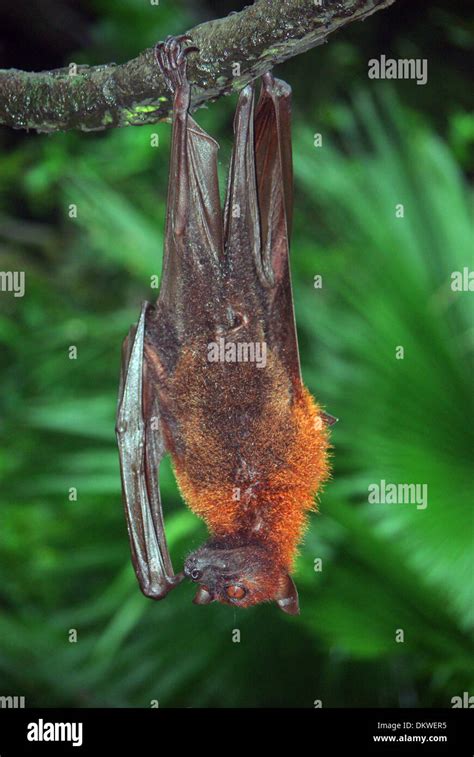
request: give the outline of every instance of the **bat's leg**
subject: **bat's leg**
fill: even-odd
[[[151,391],[151,382],[147,381],[146,372],[147,366],[144,351],[145,328],[149,305],[144,303],[137,327],[132,329],[124,344],[123,359],[117,415],[116,431],[119,448],[123,496],[133,563],[141,589],[146,596],[160,600],[183,578],[182,574],[174,575],[165,535],[158,479],[159,464],[165,452],[162,424],[157,402]]]
[[[218,145],[189,115],[190,87],[186,73],[186,55],[197,48],[186,46],[186,38],[170,38],[156,46],[156,60],[173,94],[173,122],[162,281],[157,306],[157,321],[161,319],[163,332],[167,323],[171,324],[179,342],[192,338],[193,333],[218,319],[222,256],[223,252],[222,212],[220,203],[217,170],[217,155]]]

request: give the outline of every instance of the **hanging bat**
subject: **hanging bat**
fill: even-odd
[[[117,422],[123,494],[133,564],[144,595],[160,600],[186,576],[199,585],[194,601],[199,605],[216,601],[245,608],[272,599],[288,614],[299,613],[297,590],[289,573],[317,491],[328,476],[328,426],[336,420],[321,410],[302,383],[295,326],[288,254],[292,211],[292,169],[290,119],[291,87],[267,73],[263,76],[260,96],[256,107],[253,82],[240,91],[234,124],[235,135],[224,212],[220,204],[217,171],[217,143],[189,116],[190,88],[186,73],[186,55],[195,49],[186,35],[156,45],[155,58],[173,95],[172,141],[162,281],[156,305],[143,304],[139,321],[124,342]],[[190,509],[206,522],[211,538],[186,558],[183,573],[174,573],[166,541],[158,478],[159,464],[166,452],[170,454],[179,488]]]

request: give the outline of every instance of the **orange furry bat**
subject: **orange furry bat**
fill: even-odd
[[[293,310],[288,254],[292,204],[292,177],[290,124],[290,87],[265,73],[260,98],[255,108],[253,84],[240,93],[234,125],[235,137],[224,214],[221,209],[217,179],[217,144],[189,117],[190,87],[186,77],[186,54],[193,50],[184,37],[170,39],[156,47],[156,58],[174,96],[170,181],[162,284],[156,306],[144,305],[139,323],[125,342],[117,421],[124,499],[133,563],[144,594],[159,600],[186,576],[199,584],[194,602],[204,605],[214,600],[243,607],[274,599],[286,613],[298,613],[298,594],[289,573],[316,494],[328,476],[328,425],[336,420],[322,411],[302,384]],[[160,458],[169,451],[181,491],[190,508],[205,521],[212,537],[186,559],[183,573],[174,575],[166,542],[157,476]]]

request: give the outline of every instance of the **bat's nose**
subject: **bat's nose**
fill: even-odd
[[[198,581],[202,576],[202,571],[198,565],[198,560],[194,557],[189,557],[186,561],[184,567],[184,575],[188,578],[194,581]]]

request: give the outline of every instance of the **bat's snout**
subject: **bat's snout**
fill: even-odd
[[[201,584],[198,588],[195,596],[193,602],[199,605],[205,605],[209,604],[215,600],[215,595],[211,588],[206,583],[213,583],[212,569],[208,562],[203,555],[193,554],[186,559],[183,571],[185,576],[193,582],[198,582]]]
[[[196,582],[201,580],[205,571],[205,566],[203,561],[192,555],[186,559],[184,567],[184,573],[185,577],[191,580]]]
[[[265,601],[274,600],[283,612],[293,615],[299,613],[298,594],[293,581],[285,569],[275,569],[262,548],[254,545],[242,545],[238,547],[224,542],[210,541],[188,556],[184,565],[184,576],[199,585],[193,601],[199,605],[207,605],[214,601],[245,607]]]

